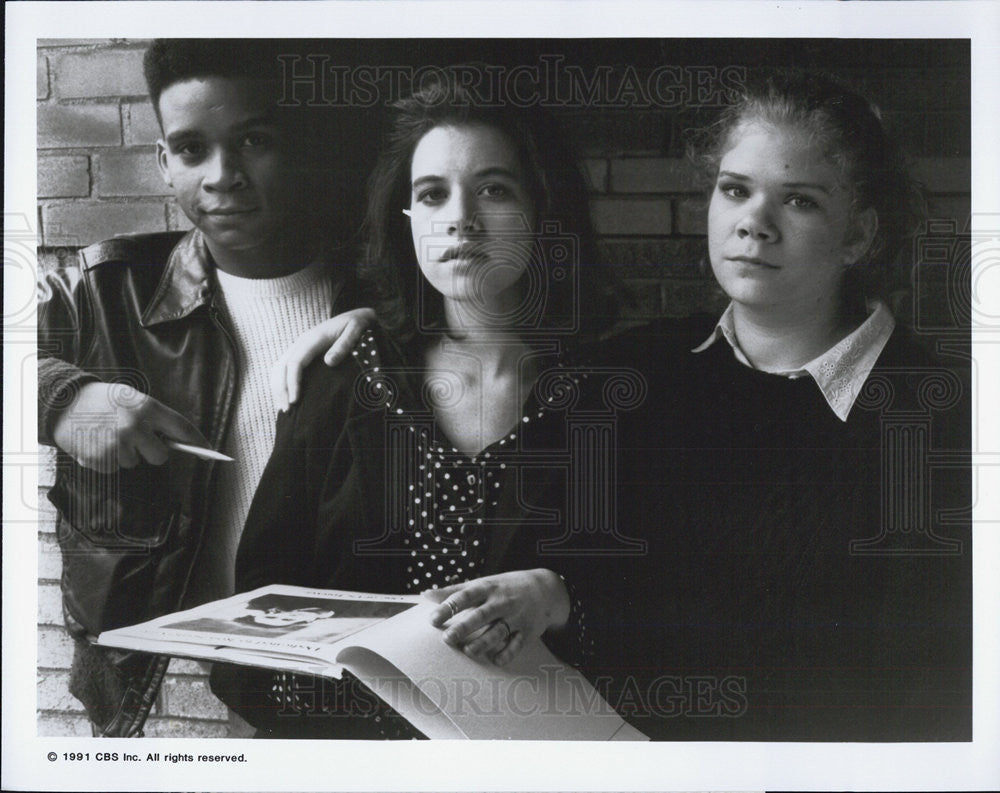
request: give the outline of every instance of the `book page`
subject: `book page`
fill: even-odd
[[[435,704],[469,739],[572,740],[610,740],[625,723],[582,675],[556,658],[540,641],[530,641],[507,668],[478,662],[442,641],[442,631],[430,624],[430,615],[437,605],[426,601],[393,619],[370,629],[353,638],[400,670],[396,678],[409,677],[420,694],[414,698],[413,689],[390,681],[377,681],[378,674],[387,670],[371,664],[370,657],[347,649],[335,657],[381,696],[387,691],[395,698],[386,702],[411,721],[425,706],[425,699]],[[644,741],[645,737],[630,728],[621,735]]]
[[[385,702],[406,718],[412,725],[430,739],[466,739],[465,735],[445,713],[432,701],[402,672],[379,654],[362,647],[350,647],[340,651],[339,660]]]

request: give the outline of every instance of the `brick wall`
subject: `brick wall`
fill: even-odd
[[[38,50],[38,217],[41,267],[73,267],[78,247],[121,233],[189,228],[189,224],[173,203],[155,168],[154,155],[158,129],[140,72],[144,41],[40,40]],[[697,117],[683,111],[577,109],[563,112],[571,136],[583,155],[592,185],[593,214],[605,259],[619,266],[637,294],[634,319],[681,315],[720,306],[718,292],[696,266],[704,251],[704,209],[682,157],[679,131]],[[908,45],[849,42],[756,45],[714,41],[635,44],[636,59],[700,65],[787,63],[826,68],[862,86],[882,108],[918,162],[918,174],[930,189],[934,215],[965,229],[970,207],[968,67],[959,42],[945,47],[916,42]],[[44,514],[39,526],[38,733],[44,735],[89,735],[89,727],[80,706],[66,691],[71,645],[63,632],[58,590],[60,563],[54,531],[54,515],[44,499],[54,468],[46,449],[39,498]],[[226,710],[208,693],[202,668],[194,662],[175,660],[147,727],[149,735],[212,737],[226,735]],[[571,57],[618,63],[607,44],[578,43],[564,47]],[[428,47],[427,61],[440,64],[468,58],[443,56],[439,47]],[[533,62],[542,45],[526,56]]]
[[[38,50],[38,206],[41,243],[48,248],[77,247],[118,234],[191,227],[168,199],[169,193],[155,167],[154,145],[159,133],[155,116],[147,99],[141,64],[146,42],[74,41],[41,41]]]

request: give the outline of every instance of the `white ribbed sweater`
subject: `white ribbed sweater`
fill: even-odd
[[[188,603],[194,604],[231,595],[233,591],[235,554],[252,498],[273,446],[277,409],[271,398],[269,380],[272,366],[299,335],[329,317],[332,309],[332,289],[330,279],[321,266],[310,266],[287,276],[270,279],[241,278],[216,270],[220,302],[236,345],[238,373],[238,391],[222,451],[235,458],[235,462],[219,464],[217,481],[215,485],[210,523],[189,589]]]

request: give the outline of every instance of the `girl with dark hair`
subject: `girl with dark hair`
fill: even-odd
[[[507,213],[500,243],[531,242],[527,265],[516,286],[517,312],[500,320],[529,338],[557,335],[591,342],[612,328],[625,293],[620,280],[611,268],[599,266],[589,207],[587,183],[555,119],[537,109],[477,104],[473,96],[449,79],[446,71],[441,81],[430,82],[415,94],[393,105],[377,164],[369,179],[366,217],[363,228],[364,253],[360,270],[375,316],[360,312],[349,322],[324,322],[300,337],[275,368],[272,389],[275,400],[286,408],[298,399],[302,372],[321,352],[330,366],[340,362],[356,339],[359,328],[375,320],[401,344],[420,344],[441,334],[444,318],[444,298],[421,274],[417,264],[421,246],[408,219],[411,201],[411,159],[422,137],[437,127],[485,126],[496,130],[508,141],[525,179],[523,187],[536,215],[531,225],[527,216]],[[428,214],[418,207],[418,220]]]
[[[708,242],[712,271],[731,303],[719,320],[643,329],[618,340],[615,355],[643,369],[657,398],[621,420],[621,520],[649,543],[648,557],[603,579],[614,607],[595,631],[604,645],[602,670],[613,669],[634,724],[655,738],[725,740],[968,740],[971,733],[971,574],[969,534],[968,395],[961,378],[930,356],[895,320],[875,287],[906,255],[920,200],[876,111],[866,100],[824,77],[781,73],[751,85],[705,136],[700,160],[709,177]],[[953,463],[930,470],[931,457],[945,451]]]
[[[444,641],[483,663],[507,664],[528,641],[572,642],[576,635],[569,585],[559,574],[560,556],[543,557],[538,548],[567,534],[565,501],[572,473],[542,461],[568,449],[567,403],[545,387],[556,380],[582,391],[584,344],[613,322],[614,275],[596,265],[584,183],[549,119],[513,107],[479,108],[458,86],[447,81],[429,86],[394,106],[388,138],[370,184],[363,269],[381,327],[366,333],[348,364],[333,370],[321,365],[306,371],[301,399],[279,419],[275,448],[250,512],[236,564],[239,591],[274,583],[393,593],[429,591],[442,604],[433,616]],[[266,735],[282,737],[413,737],[416,732],[398,716],[361,695],[355,681],[317,683],[288,675],[217,670],[212,689]]]
[[[427,217],[435,197],[411,195],[411,163],[421,141],[435,129],[489,128],[505,140],[513,160],[518,163],[522,191],[534,217],[518,210],[504,218],[503,236],[516,243],[518,237],[533,237],[530,264],[519,284],[519,313],[501,321],[517,323],[522,330],[533,332],[540,329],[550,334],[575,330],[579,320],[582,332],[592,338],[614,321],[612,294],[615,283],[609,270],[595,266],[596,252],[589,214],[587,186],[553,118],[529,109],[482,106],[457,86],[437,82],[395,106],[390,131],[384,143],[382,155],[369,183],[364,272],[377,297],[376,309],[383,327],[408,342],[418,330],[442,325],[446,297],[425,280],[420,290],[414,288],[422,244],[412,223],[401,222],[400,207],[410,207],[410,219]],[[492,187],[493,195],[482,195],[483,205],[474,210],[486,217],[489,202],[498,203],[503,187]],[[559,264],[578,270],[567,278]],[[578,310],[580,303],[591,309],[584,318]]]

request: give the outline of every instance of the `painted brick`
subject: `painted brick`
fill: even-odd
[[[624,154],[643,155],[659,155],[664,153],[669,137],[668,113],[662,112],[645,112],[605,110],[599,113],[579,113],[567,114],[563,120],[564,129],[570,130],[576,149],[586,156],[620,156]]]
[[[53,88],[55,96],[61,98],[82,98],[130,95],[145,95],[147,91],[142,69],[143,49],[99,49],[94,51],[65,53],[53,59]]]
[[[193,224],[175,202],[172,201],[167,204],[167,228],[171,230],[189,230],[195,227]]]
[[[194,659],[172,658],[169,667],[169,674],[174,675],[187,675],[204,678],[208,676],[209,662],[200,662]]]
[[[970,97],[967,87],[968,75],[962,73],[961,69],[950,66],[933,65],[926,67],[896,68],[885,74],[888,85],[884,95],[875,97],[881,106],[902,109],[926,106],[942,109],[957,110],[967,110],[970,106]]]
[[[85,39],[63,38],[57,38],[55,39],[38,39],[37,44],[39,48],[48,48],[57,47],[61,48],[87,46],[107,45],[112,43],[114,39]]]
[[[586,159],[583,163],[590,187],[592,191],[602,193],[607,192],[608,188],[608,161],[605,159]]]
[[[687,281],[679,280],[662,282],[661,287],[663,316],[678,318],[688,317],[695,313],[707,313],[711,315],[720,315],[729,301],[712,279],[706,279],[702,281]]]
[[[92,737],[92,733],[90,723],[86,716],[54,713],[39,713],[36,722],[37,736],[42,737]]]
[[[60,553],[55,534],[43,531],[39,536],[38,561],[38,576],[39,580],[58,582],[61,576],[62,565]]]
[[[700,197],[676,201],[676,233],[691,235],[705,235],[707,231],[707,209],[705,200]]]
[[[643,265],[624,265],[616,267],[616,272],[621,278],[630,279],[655,279],[659,281],[696,281],[708,278],[697,265],[686,265],[666,264],[662,265],[647,264]]]
[[[661,297],[660,282],[655,279],[627,279],[626,284],[632,296],[632,304],[623,309],[621,319],[626,320],[646,320],[661,316]]]
[[[124,197],[170,195],[170,190],[165,184],[156,166],[154,150],[145,148],[133,150],[102,152],[96,156],[96,167],[95,188],[97,195],[103,197],[120,196]]]
[[[61,258],[56,251],[64,249],[54,249],[46,247],[39,247],[37,253],[38,262],[40,274],[44,275],[57,270],[61,267]]]
[[[38,631],[38,655],[37,664],[39,668],[48,669],[69,669],[72,661],[74,644],[72,639],[64,629],[48,626],[39,626]]]
[[[47,99],[50,91],[48,61],[44,56],[38,55],[36,61],[36,98],[40,100]]]
[[[54,506],[47,498],[48,486],[38,488],[38,517],[40,522],[39,531],[48,534],[55,534],[56,510]],[[50,450],[46,447],[40,447],[46,451]]]
[[[143,730],[147,737],[158,738],[227,738],[228,726],[225,722],[154,717],[147,720]]]
[[[37,163],[37,184],[38,196],[42,198],[67,197],[86,197],[90,193],[89,157],[84,156],[59,156],[57,157],[39,157]]]
[[[50,583],[38,584],[38,625],[44,625],[63,626],[63,621],[61,595],[58,584]]]
[[[913,170],[913,174],[916,179],[923,183],[928,191],[938,193],[971,193],[971,161],[967,158],[942,158],[925,158],[918,161]]]
[[[39,519],[36,503],[37,492],[33,481],[38,472],[38,460],[30,451],[26,452],[15,451],[19,447],[23,447],[31,442],[30,436],[24,433],[24,426],[18,426],[15,430],[6,434],[5,439],[7,446],[4,463],[5,508],[3,513],[4,525],[11,531],[32,531]],[[30,402],[29,392],[34,384],[23,377],[15,387],[12,381],[7,387],[11,390],[17,390],[26,402]]]
[[[188,717],[227,720],[227,707],[213,695],[209,689],[206,681],[181,679],[166,677],[161,692],[161,699],[163,703],[163,715],[174,717]]]
[[[92,104],[90,105],[42,105],[38,107],[38,149],[50,148],[116,146],[121,144],[121,129],[119,107],[115,104]]]
[[[48,500],[46,496],[47,489],[45,490],[39,489],[38,503],[39,509],[37,516],[37,529],[39,533],[53,543],[57,543],[57,532],[56,513],[55,509]]]
[[[914,110],[889,112],[885,114],[887,125],[896,137],[905,151],[912,156],[924,158],[968,158],[971,136],[971,120],[968,113],[957,113],[950,111],[941,111],[928,106]]]
[[[701,273],[699,267],[700,262],[707,257],[707,249],[703,239],[683,239],[663,239],[607,240],[599,243],[601,260],[623,268],[620,272],[624,277],[639,276],[639,272],[632,272],[632,268],[647,268],[653,266],[669,267],[672,277],[699,277]]]
[[[68,689],[69,673],[64,671],[53,671],[49,672],[39,672],[37,676],[37,710],[68,712],[83,712],[83,706],[77,699],[70,694]]]
[[[605,235],[665,235],[671,232],[671,202],[666,199],[597,199],[591,202],[592,215],[597,233]]]
[[[697,190],[693,180],[693,172],[686,161],[679,159],[655,158],[613,159],[610,164],[609,191],[615,193],[647,193],[692,192]]]
[[[969,113],[925,112],[919,117],[921,131],[920,148],[914,148],[910,150],[924,156],[967,157],[970,149],[972,132],[971,127],[971,119]]]
[[[63,246],[55,248],[45,247],[38,247],[37,252],[39,267],[43,274],[58,269],[79,269],[79,249]]]
[[[166,228],[163,203],[86,203],[48,205],[43,207],[43,237],[46,244],[52,245],[65,244],[70,240],[77,241],[95,242],[121,234],[160,231]]]
[[[126,120],[125,127],[125,144],[130,145],[146,145],[153,144],[159,139],[161,132],[153,107],[149,102],[141,102],[137,103],[128,103],[123,106],[123,114]]]
[[[889,130],[893,130],[897,143],[912,156],[927,156],[941,153],[928,151],[925,145],[924,137],[924,114],[920,112],[913,112],[885,110],[883,114],[883,121]]]
[[[43,446],[39,448],[40,471],[39,472],[39,485],[51,486],[55,482],[56,461],[57,457],[55,448]]]

